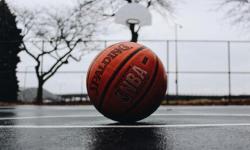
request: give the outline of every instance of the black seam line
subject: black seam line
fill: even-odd
[[[105,51],[105,50],[110,48],[116,45],[114,44],[112,45],[107,47],[96,56],[90,65],[90,66],[87,73],[87,79],[86,77],[87,81],[86,82],[88,87],[89,84],[90,79],[89,78],[90,72],[92,69],[95,63],[94,62],[99,59],[99,58]],[[87,87],[87,92],[88,90],[88,89]]]
[[[100,108],[102,107],[105,96],[112,82],[119,72],[124,65],[134,56],[140,51],[146,48],[147,47],[143,46],[137,49],[124,59],[119,65],[108,81],[103,91],[101,97],[100,95],[99,102],[100,100],[98,108],[101,110]]]
[[[86,77],[87,82],[86,80],[87,86],[89,86],[89,82],[90,78],[89,80],[90,72],[92,69],[94,65],[94,62],[106,51],[104,50],[100,52],[94,59],[90,65],[87,73],[87,79]],[[87,87],[87,89],[88,89],[88,88]]]
[[[156,63],[154,73],[152,78],[147,88],[141,97],[136,101],[134,105],[133,105],[128,109],[127,110],[125,113],[126,114],[128,113],[138,106],[140,102],[144,99],[150,89],[151,87],[152,89],[152,84],[155,82],[157,74],[158,74],[159,62],[158,58],[156,56]]]

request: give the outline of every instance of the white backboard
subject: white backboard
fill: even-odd
[[[147,8],[140,4],[134,3],[129,3],[121,8],[115,15],[115,22],[119,24],[126,25],[133,24],[137,24],[141,26],[145,26],[153,24],[152,23],[152,18],[151,14]]]

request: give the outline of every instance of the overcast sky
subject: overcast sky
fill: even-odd
[[[184,27],[178,30],[178,35],[179,39],[189,39],[187,40],[193,39],[198,40],[202,39],[215,40],[249,40],[249,35],[244,34],[244,32],[240,28],[235,25],[232,25],[226,18],[225,12],[217,10],[216,9],[219,0],[187,0],[179,4],[175,10],[173,18],[165,18],[160,15],[156,13],[153,13],[153,22],[152,26],[142,28],[140,38],[143,39],[173,39],[175,36],[173,22],[180,24]],[[104,35],[103,38],[122,38],[124,37],[129,38],[130,34],[129,34],[128,30],[121,32],[122,26],[118,25],[113,25],[109,30],[109,35]],[[125,27],[122,28],[126,29]]]
[[[174,16],[173,18],[165,18],[158,14],[153,12],[153,22],[152,26],[148,27],[142,28],[140,38],[143,39],[174,39],[174,27],[173,22],[183,25],[183,28],[178,31],[180,39],[194,39],[227,40],[249,40],[249,35],[243,34],[244,33],[240,28],[235,25],[230,24],[226,18],[225,13],[223,11],[216,9],[219,5],[218,5],[221,0],[180,0],[175,9]],[[12,5],[30,7],[28,8],[36,9],[40,7],[45,7],[52,6],[51,8],[55,7],[66,6],[73,3],[71,2],[75,0],[39,0],[8,0]],[[121,25],[114,24],[109,26],[107,34],[98,37],[96,38],[109,39],[129,39],[130,35],[126,27],[122,27]]]
[[[153,20],[152,26],[142,28],[140,32],[140,40],[163,40],[174,39],[175,35],[174,28],[174,23],[182,24],[183,28],[177,30],[179,39],[190,40],[249,40],[250,35],[244,34],[245,32],[235,25],[230,24],[226,18],[225,12],[217,10],[216,9],[220,0],[183,0],[178,5],[175,10],[173,18],[165,18],[154,12],[152,12]],[[226,43],[213,43],[207,45],[203,43],[199,44],[193,44],[189,45],[180,43],[180,68],[184,70],[206,70],[227,71],[226,61],[227,63],[226,54],[227,47]],[[180,89],[184,94],[187,93],[208,93],[227,94],[227,75],[205,76],[184,76],[179,79],[182,85]],[[72,75],[64,75],[58,74],[44,86],[51,91],[57,93],[76,93],[82,91],[86,91],[85,84],[85,75],[78,74]],[[9,4],[21,7],[28,7],[32,9],[36,9],[39,7],[46,7],[50,6],[55,7],[66,6],[72,4],[72,0],[35,0],[8,0]],[[95,39],[130,40],[130,32],[126,27],[114,23],[112,24],[108,24],[107,29],[104,34],[96,36]],[[247,50],[249,48],[250,44],[246,45],[242,44],[236,46],[235,50],[240,47],[244,53],[235,53],[234,63],[234,69],[241,68],[243,71],[250,67],[250,63],[248,59],[250,54]],[[87,70],[90,62],[97,53],[93,53],[84,57],[84,61],[80,63],[70,63],[70,65],[66,65],[60,70]],[[249,75],[242,77],[235,77],[234,83],[235,93],[246,94],[250,84],[245,80],[250,81]],[[159,55],[166,67],[166,45],[159,43],[145,43]],[[20,86],[36,86],[36,80],[34,75],[27,75],[19,74]],[[20,53],[22,63],[19,64],[19,70],[32,69],[31,64],[31,59],[27,57],[24,53]],[[170,75],[170,93],[175,93],[174,77]],[[172,53],[170,59],[170,70],[174,71],[175,66],[174,61],[174,55]],[[72,78],[69,80],[65,81],[64,78]],[[171,49],[174,49],[173,44]]]

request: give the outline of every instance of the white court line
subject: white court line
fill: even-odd
[[[71,106],[49,106],[51,105],[43,106],[25,105],[21,106],[0,106],[0,110],[2,108],[11,108],[9,109],[15,108],[23,110],[32,110],[42,107],[40,108],[44,108],[49,110],[53,109],[51,110],[95,110],[94,106],[93,105],[89,105]],[[231,105],[227,106],[161,106],[157,109],[160,110],[172,109],[179,110],[183,109],[186,110],[191,110],[208,109],[227,109],[225,110],[234,109],[249,109],[250,107],[250,106],[244,106],[234,105]]]
[[[213,114],[203,113],[199,114],[195,113],[197,114],[191,113],[193,114],[152,114],[152,116],[214,116],[219,117],[217,116],[221,117],[219,116],[224,117],[250,117],[250,114],[222,114],[224,113],[218,114]]]
[[[207,109],[221,109],[225,110],[236,109],[249,109],[250,107],[250,106],[246,105],[232,105],[222,106],[218,105],[215,105],[211,106],[161,106],[157,109],[179,109],[192,110]]]
[[[103,115],[98,114],[94,115],[92,114],[90,115],[69,115],[53,116],[35,116],[19,117],[12,117],[4,118],[0,118],[0,120],[17,120],[34,119],[41,119],[58,118],[82,118],[87,117],[85,118],[90,117],[103,117]],[[198,116],[205,117],[250,117],[250,114],[153,114],[150,116],[193,116],[200,117]]]
[[[116,128],[183,128],[202,127],[230,127],[241,126],[250,127],[250,123],[239,123],[235,124],[185,124],[167,125],[40,125],[16,125],[4,126],[0,126],[0,129],[11,129],[15,128],[20,129],[54,129],[77,128]]]
[[[88,117],[102,117],[102,115],[98,114],[94,115],[70,115],[54,116],[35,116],[19,117],[14,117],[4,118],[0,118],[0,120],[16,120],[31,119],[40,119],[55,118],[73,118]]]

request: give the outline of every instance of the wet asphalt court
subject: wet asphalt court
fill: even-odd
[[[34,150],[39,149],[69,149],[112,150],[145,150],[149,149],[158,150],[245,150],[250,150],[250,106],[222,106],[200,107],[174,107],[170,106],[166,107],[161,107],[152,115],[136,124],[127,125],[119,124],[104,117],[100,114],[91,106],[14,106],[9,107],[0,107],[0,150],[8,149],[13,150],[22,149],[26,150],[30,149]]]

